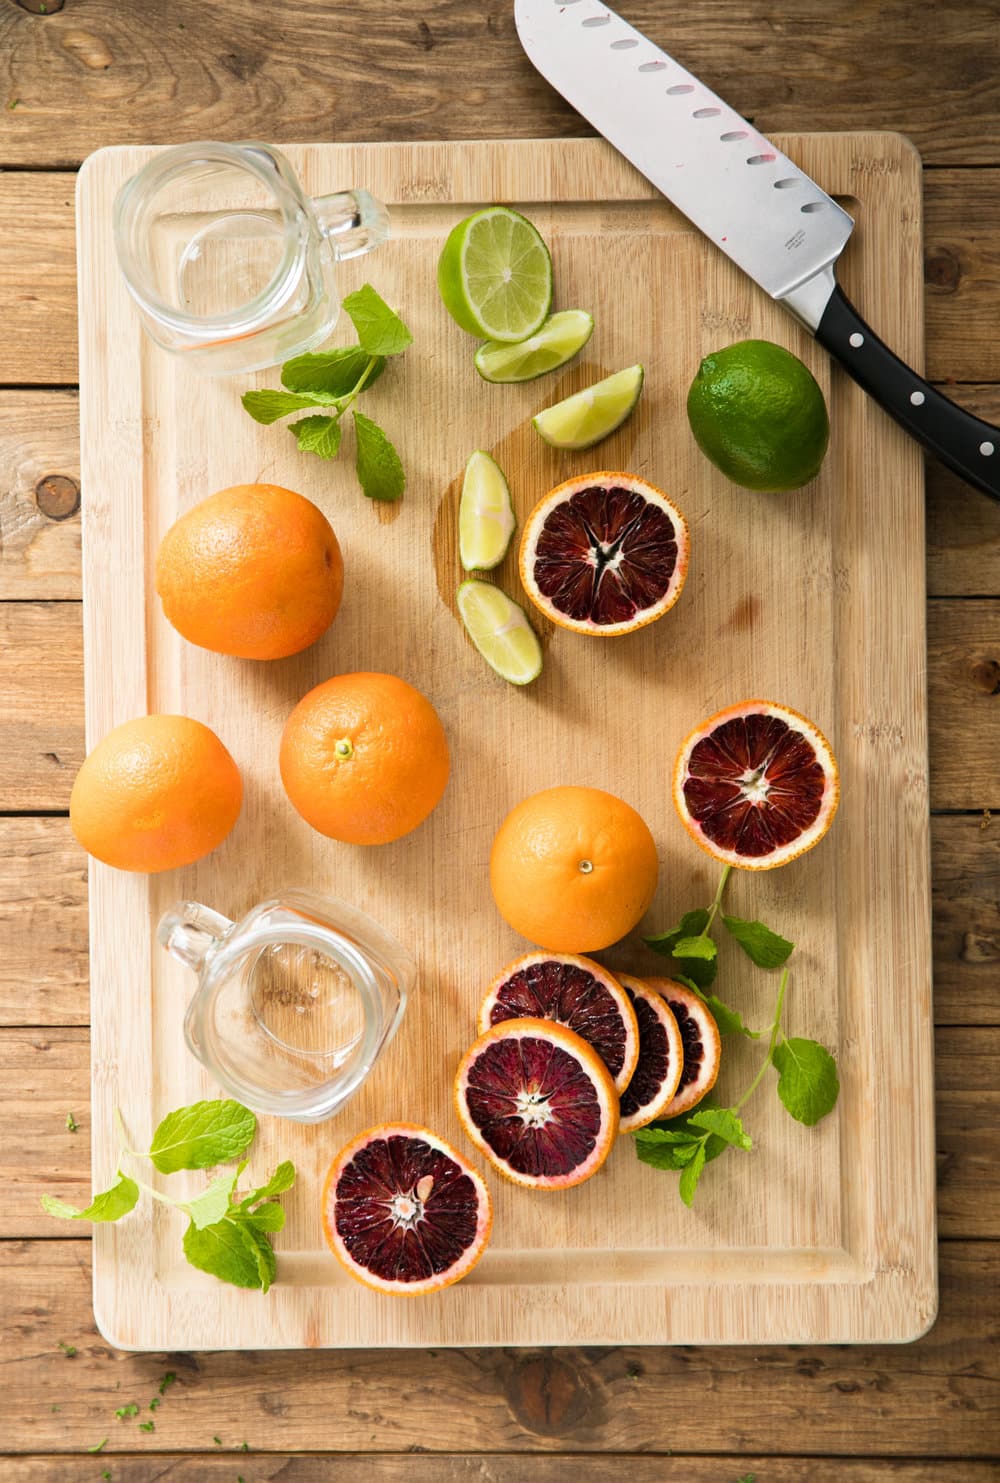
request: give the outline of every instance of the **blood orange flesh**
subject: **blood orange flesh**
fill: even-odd
[[[633,1077],[639,1054],[639,1032],[633,1007],[619,983],[596,962],[578,955],[538,953],[523,956],[507,967],[492,984],[480,1009],[479,1031],[509,1019],[527,1017],[548,1019],[566,1025],[594,1047],[609,1071],[620,1093]]]
[[[531,600],[556,623],[579,631],[608,635],[629,632],[661,616],[678,598],[687,568],[688,537],[685,519],[664,493],[641,478],[624,473],[601,472],[572,479],[554,489],[533,510],[524,528],[520,556],[522,581]]]
[[[719,861],[747,868],[764,869],[785,863],[815,845],[826,832],[837,806],[839,792],[838,769],[828,742],[810,721],[790,709],[763,701],[747,701],[717,714],[694,731],[682,747],[675,770],[673,798],[684,823],[696,841]]]
[[[619,974],[619,978],[636,1014],[639,1031],[639,1056],[635,1071],[620,1099],[620,1132],[629,1132],[644,1126],[661,1116],[676,1092],[684,1066],[684,1046],[675,1016],[663,997],[651,989],[645,982],[630,975]]]
[[[462,1059],[456,1078],[456,1102],[465,1129],[498,1170],[517,1183],[544,1188],[566,1188],[593,1175],[605,1160],[618,1131],[618,1097],[609,1073],[591,1045],[563,1026],[543,1019],[523,1018],[497,1024],[480,1037]]]
[[[714,1085],[718,1075],[721,1056],[721,1040],[714,1018],[700,998],[686,987],[667,979],[651,978],[644,981],[650,989],[662,996],[675,1017],[683,1046],[683,1066],[674,1096],[657,1115],[662,1118],[672,1118],[691,1109],[704,1098]]]
[[[324,1189],[323,1218],[326,1239],[349,1272],[359,1280],[382,1291],[413,1295],[436,1290],[462,1278],[476,1264],[488,1241],[492,1220],[490,1200],[483,1180],[453,1148],[428,1130],[407,1124],[386,1124],[366,1131],[345,1148],[331,1166]]]

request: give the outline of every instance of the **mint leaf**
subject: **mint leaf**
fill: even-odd
[[[664,933],[642,938],[646,945],[656,952],[668,957],[673,955],[674,948],[680,940],[698,935],[703,932],[708,923],[710,912],[706,909],[698,909],[683,914],[680,924]]]
[[[746,1134],[741,1120],[730,1109],[710,1107],[697,1110],[690,1115],[690,1122],[724,1140],[727,1144],[745,1150],[752,1149],[752,1139]]]
[[[706,1156],[704,1144],[700,1144],[693,1158],[682,1171],[680,1179],[679,1190],[682,1201],[690,1208],[692,1206],[697,1185],[706,1162]]]
[[[794,1037],[781,1041],[774,1049],[773,1064],[779,1075],[778,1096],[792,1117],[811,1127],[834,1108],[840,1092],[836,1063],[832,1055],[816,1041]]]
[[[313,407],[335,405],[339,398],[323,393],[294,393],[272,389],[261,389],[244,393],[241,399],[243,407],[257,422],[268,425],[294,412]]]
[[[183,1206],[198,1231],[223,1219],[228,1211],[233,1190],[240,1175],[247,1166],[245,1162],[234,1171],[217,1176],[204,1192]]]
[[[712,1014],[721,1035],[741,1034],[750,1039],[760,1039],[761,1033],[749,1029],[744,1023],[739,1013],[725,1004],[713,994],[700,993],[699,995]]]
[[[230,1220],[248,1222],[260,1232],[277,1232],[283,1229],[285,1222],[285,1211],[277,1201],[267,1201],[257,1206],[253,1211],[247,1210],[240,1206],[227,1212]]]
[[[672,974],[674,978],[699,992],[709,989],[716,979],[718,971],[718,959],[683,958],[675,960],[675,967]],[[678,971],[679,966],[683,968],[683,972]]]
[[[239,1207],[242,1211],[257,1201],[286,1192],[294,1185],[296,1174],[295,1165],[290,1161],[284,1161],[279,1164],[266,1184],[256,1189],[240,1201]]]
[[[224,1219],[200,1230],[192,1223],[185,1232],[183,1243],[185,1257],[192,1266],[230,1284],[243,1288],[258,1289],[262,1286],[259,1254],[257,1240],[245,1224]]]
[[[350,346],[324,352],[302,354],[284,363],[281,369],[281,384],[291,392],[325,393],[333,397],[342,398],[350,394],[367,369],[372,356],[360,346]],[[366,377],[365,389],[371,386],[385,369],[385,359],[379,356]]]
[[[709,937],[699,935],[686,937],[679,939],[672,950],[672,956],[676,958],[712,960],[717,957],[717,950],[715,942]]]
[[[361,346],[369,356],[392,356],[402,353],[412,342],[412,336],[403,322],[389,307],[370,284],[365,284],[362,288],[344,298],[342,307],[352,320]]]
[[[340,446],[342,429],[339,419],[332,416],[318,414],[301,419],[290,425],[290,430],[296,437],[299,449],[303,451],[312,452],[325,459],[332,459],[336,457]]]
[[[95,1196],[89,1206],[81,1210],[54,1197],[46,1196],[41,1197],[42,1208],[49,1214],[64,1219],[81,1219],[97,1222],[113,1222],[130,1212],[136,1205],[139,1195],[138,1185],[131,1179],[119,1172],[116,1183],[106,1191]]]
[[[276,1275],[276,1260],[273,1248],[266,1236],[253,1224],[244,1224],[241,1228],[245,1240],[254,1250],[259,1285],[262,1292],[266,1294]]]
[[[149,1153],[152,1162],[161,1173],[170,1173],[185,1169],[202,1169],[237,1158],[249,1146],[256,1132],[256,1118],[250,1110],[232,1099],[199,1102],[176,1110],[165,1117],[155,1131]]]
[[[356,463],[357,477],[364,493],[369,498],[390,502],[401,498],[405,487],[405,474],[396,450],[379,426],[355,409],[352,414],[354,419],[357,446]]]
[[[91,1454],[99,1454],[107,1444],[109,1439],[106,1437],[96,1444],[87,1448],[87,1452]]]
[[[782,966],[793,952],[794,944],[773,931],[759,921],[749,921],[722,914],[722,920],[725,927],[756,965],[766,969],[772,969]]]
[[[683,1169],[691,1160],[700,1144],[700,1136],[689,1133],[648,1126],[637,1130],[633,1135],[639,1160],[653,1167],[666,1170]]]

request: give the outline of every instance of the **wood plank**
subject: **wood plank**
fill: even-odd
[[[72,598],[80,596],[80,512],[64,515],[79,484],[79,441],[78,400],[74,392],[0,390],[0,599],[35,599]],[[928,555],[927,568],[928,591],[933,596],[986,596],[1000,592],[1000,506],[973,490],[931,458],[927,468]],[[963,405],[980,416],[1000,423],[1000,386],[959,386],[945,388]]]
[[[1000,278],[1000,169],[941,169],[924,172],[927,373],[933,380],[978,383],[1000,381],[1000,340],[992,333]],[[0,173],[0,281],[4,286],[5,333],[0,348],[0,384],[70,384],[77,378],[77,339],[72,176],[44,171],[25,175]],[[323,112],[322,137],[330,138],[328,113]],[[194,123],[195,137],[203,137],[204,115]],[[10,110],[0,114],[0,123],[10,126]],[[783,343],[791,343],[794,332],[786,327]],[[862,302],[858,307],[877,321],[877,316]],[[116,143],[120,138],[118,120],[114,126]],[[166,130],[158,143],[174,136]]]
[[[0,1029],[0,1124],[5,1130],[0,1152],[0,1185],[6,1193],[0,1208],[0,1239],[59,1236],[89,1238],[90,1226],[58,1226],[38,1206],[41,1194],[55,1194],[82,1208],[90,1199],[89,1039],[86,1029]],[[1000,1234],[1000,1029],[947,1027],[937,1030],[935,1062],[939,1232],[945,1237],[990,1238]],[[75,1135],[66,1129],[66,1112],[72,1111],[80,1129]]]
[[[7,700],[6,766],[0,784],[0,809],[66,809],[73,778],[83,755],[82,710],[82,640],[79,607],[75,604],[10,603],[0,607],[0,692]],[[995,761],[1000,752],[1000,646],[1000,599],[964,600],[934,599],[928,609],[928,670],[932,807],[939,810],[1000,809],[1000,778]]]
[[[0,1025],[85,1025],[89,1022],[87,911],[87,858],[73,837],[66,818],[1,818],[0,823]]]
[[[928,605],[928,649],[929,741],[932,808],[952,810],[1000,809],[1000,770],[996,764],[1000,753],[1000,601],[989,599],[934,599]]]
[[[938,1024],[1000,1024],[1000,997],[997,993],[997,980],[1000,967],[1000,818],[982,816],[932,818],[932,861],[935,1018]]]
[[[111,1351],[92,1327],[89,1243],[56,1240],[6,1244],[0,1274],[0,1324],[9,1344],[4,1372],[5,1452],[78,1452],[107,1436],[125,1448],[136,1444],[112,1414],[122,1403],[147,1403],[167,1368],[179,1376],[156,1413],[155,1446],[169,1452],[213,1451],[213,1435],[260,1451],[292,1452],[334,1444],[341,1453],[427,1451],[656,1453],[795,1454],[806,1436],[812,1454],[851,1455],[860,1447],[874,1456],[990,1458],[1000,1451],[1000,1352],[995,1341],[995,1317],[1000,1296],[1000,1243],[944,1243],[941,1250],[941,1316],[927,1337],[910,1346],[723,1348],[277,1352],[129,1355]],[[74,1359],[60,1356],[60,1341],[77,1346]]]
[[[84,756],[83,709],[83,638],[79,603],[0,603],[0,700],[4,721],[4,764],[0,778],[0,811],[35,811],[67,809],[73,780]]]
[[[606,1483],[625,1474],[632,1483],[735,1483],[739,1479],[755,1479],[762,1483],[803,1483],[804,1478],[817,1476],[817,1459],[737,1455],[711,1457],[606,1453],[598,1457],[533,1455],[528,1472],[524,1457],[487,1455],[414,1457],[379,1455],[259,1455],[228,1452],[191,1458],[179,1456],[125,1456],[113,1448],[119,1439],[117,1423],[105,1455],[114,1483],[232,1483],[241,1477],[247,1483],[525,1483],[529,1476],[532,1483]],[[942,1469],[938,1460],[840,1459],[836,1465],[836,1483],[941,1483]],[[58,1456],[3,1459],[4,1483],[65,1483],[67,1458]],[[996,1483],[997,1471],[992,1461],[949,1460],[947,1483]],[[100,1475],[93,1459],[80,1460],[96,1480]]]
[[[362,10],[317,0],[293,6],[247,7],[234,0],[203,4],[148,0],[140,13],[113,0],[89,0],[83,15],[77,7],[6,6],[0,24],[4,101],[19,100],[3,121],[3,158],[13,164],[76,164],[99,144],[267,136],[277,126],[284,141],[493,137],[515,130],[525,138],[583,133],[583,122],[538,76],[520,52],[509,4],[470,7],[461,0],[438,0],[426,16],[402,13],[390,0],[367,0]],[[992,59],[995,17],[991,5],[944,6],[935,14],[933,107],[928,104],[926,17],[904,0],[832,14],[822,0],[799,0],[778,10],[760,0],[721,12],[710,0],[698,0],[665,13],[657,0],[629,0],[628,18],[766,131],[800,128],[819,119],[829,129],[902,129],[934,162],[998,163],[1000,92]]]
[[[73,391],[0,391],[0,599],[64,599],[80,597],[79,428],[78,399]]]

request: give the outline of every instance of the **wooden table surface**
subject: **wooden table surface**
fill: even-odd
[[[509,0],[428,0],[420,7],[381,0],[0,0],[0,1103],[0,1335],[0,1465],[9,1483],[109,1478],[115,1483],[345,1480],[390,1483],[601,1483],[626,1471],[632,1483],[777,1483],[835,1477],[845,1483],[983,1483],[1000,1475],[1000,992],[1000,816],[1000,639],[1000,509],[933,465],[928,468],[928,599],[941,1293],[940,1318],[926,1338],[908,1347],[279,1353],[131,1356],[110,1351],[92,1324],[88,1228],[55,1227],[37,1206],[44,1190],[84,1204],[89,1192],[86,863],[67,826],[68,793],[83,753],[79,485],[72,172],[100,144],[257,136],[274,141],[578,135],[591,132],[533,72],[518,48]],[[902,129],[921,150],[925,167],[927,371],[967,407],[1000,422],[1000,2],[987,0],[919,7],[910,0],[707,0],[621,0],[629,17],[765,130]],[[166,1372],[175,1373],[148,1433],[114,1411],[134,1401],[145,1408]]]

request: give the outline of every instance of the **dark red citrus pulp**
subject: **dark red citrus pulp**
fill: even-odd
[[[576,964],[562,962],[558,956],[529,964],[515,972],[501,984],[490,1013],[490,1025],[514,1018],[527,1017],[549,1019],[567,1025],[595,1048],[614,1079],[622,1072],[627,1049],[627,1033],[621,1010],[608,990],[593,974]]]
[[[640,1053],[636,1068],[626,1089],[621,1095],[620,1108],[623,1120],[633,1116],[642,1108],[648,1106],[659,1093],[670,1072],[670,1046],[664,1026],[646,1000],[634,994],[627,984],[623,986],[636,1014],[639,1030]]]

